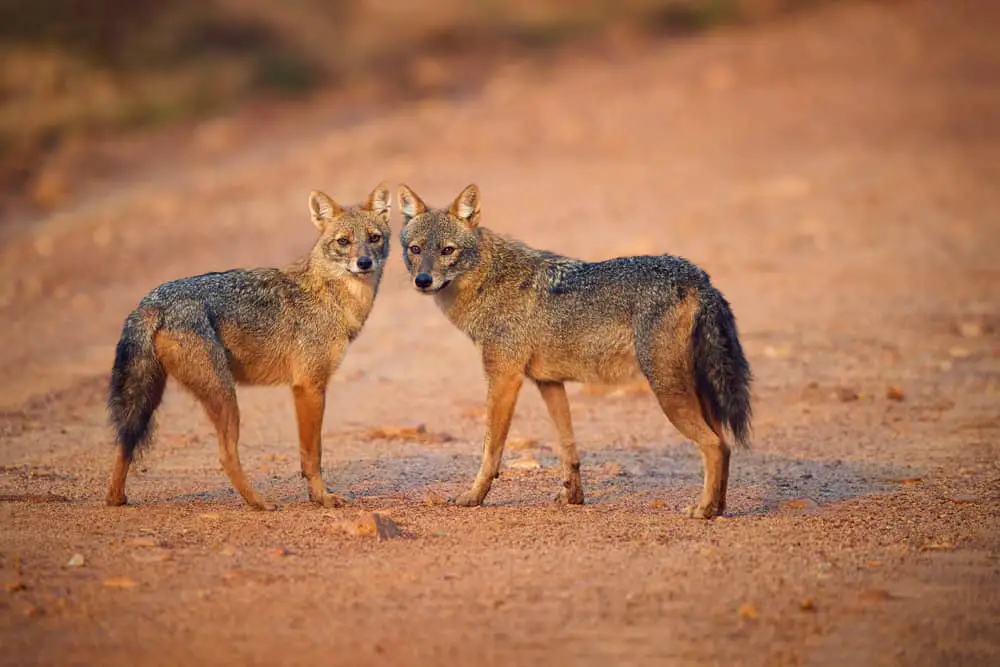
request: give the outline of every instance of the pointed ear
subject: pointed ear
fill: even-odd
[[[479,190],[475,184],[469,184],[454,201],[449,210],[450,213],[465,223],[468,227],[473,228],[478,224],[480,211],[479,194]]]
[[[404,184],[400,184],[398,192],[398,197],[400,209],[403,218],[404,226],[409,223],[411,219],[427,211],[427,207],[417,194]]]
[[[313,221],[317,228],[322,229],[325,223],[344,211],[330,196],[321,191],[313,190],[309,196],[309,206]]]
[[[388,187],[385,183],[381,183],[371,192],[364,206],[365,209],[374,213],[388,220],[390,209],[390,193]]]

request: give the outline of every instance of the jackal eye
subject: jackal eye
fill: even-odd
[[[418,245],[413,244],[409,248],[410,252],[415,255],[419,255],[421,252],[421,247]]]
[[[380,242],[382,238],[382,235],[378,233],[371,233],[368,238],[369,243],[375,244]]]
[[[337,239],[337,243],[342,247],[346,247],[346,246],[350,245],[351,242],[349,238],[345,237],[341,237]]]
[[[441,255],[451,255],[455,251],[455,247],[453,246],[446,246],[441,249]]]

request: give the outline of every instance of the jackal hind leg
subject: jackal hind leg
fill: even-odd
[[[580,471],[580,459],[575,443],[570,410],[564,384],[560,382],[537,381],[536,384],[545,404],[550,417],[556,429],[558,438],[558,453],[562,475],[563,487],[556,496],[556,500],[570,504],[583,504],[584,500]]]
[[[682,396],[674,395],[663,397],[658,396],[661,405],[668,418],[681,433],[695,443],[701,455],[703,466],[703,489],[697,504],[685,508],[684,514],[690,518],[709,519],[725,513],[730,461],[730,447],[709,424],[702,414],[701,406],[694,392]]]
[[[693,441],[699,450],[703,464],[703,489],[697,504],[687,507],[683,513],[690,518],[709,519],[725,512],[730,460],[730,448],[723,438],[721,429],[708,422],[697,392],[693,369],[692,340],[694,318],[699,306],[695,294],[688,294],[657,323],[651,322],[637,342],[637,359],[664,413],[681,434]]]
[[[271,510],[277,509],[277,505],[265,499],[253,489],[241,465],[238,449],[240,419],[234,379],[223,346],[213,334],[160,332],[155,339],[157,353],[166,371],[198,399],[216,429],[218,438],[220,462],[235,489],[252,509]]]
[[[133,453],[123,445],[119,445],[117,449],[116,457],[108,490],[106,497],[106,505],[111,506],[121,506],[127,504],[127,498],[125,492],[126,479],[133,459]]]

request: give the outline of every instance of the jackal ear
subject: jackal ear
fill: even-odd
[[[400,209],[403,219],[404,226],[408,224],[411,219],[427,211],[427,207],[417,194],[412,191],[406,184],[399,184],[398,198]]]
[[[380,183],[370,194],[364,206],[365,209],[378,215],[388,220],[390,209],[390,194],[388,186],[384,183]]]
[[[309,207],[315,225],[322,230],[325,222],[331,220],[342,213],[343,209],[328,195],[322,191],[312,190],[309,196]]]
[[[478,187],[474,184],[469,184],[457,197],[452,204],[449,210],[450,213],[465,223],[468,227],[473,228],[478,224],[480,212],[480,197]]]

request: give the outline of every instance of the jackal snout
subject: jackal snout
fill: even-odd
[[[469,185],[447,209],[430,210],[407,185],[399,185],[399,202],[403,220],[403,227],[400,234],[403,250],[403,258],[415,288],[422,293],[433,294],[445,288],[453,281],[476,266],[479,261],[479,246],[476,227],[479,220],[479,191],[475,185]]]

